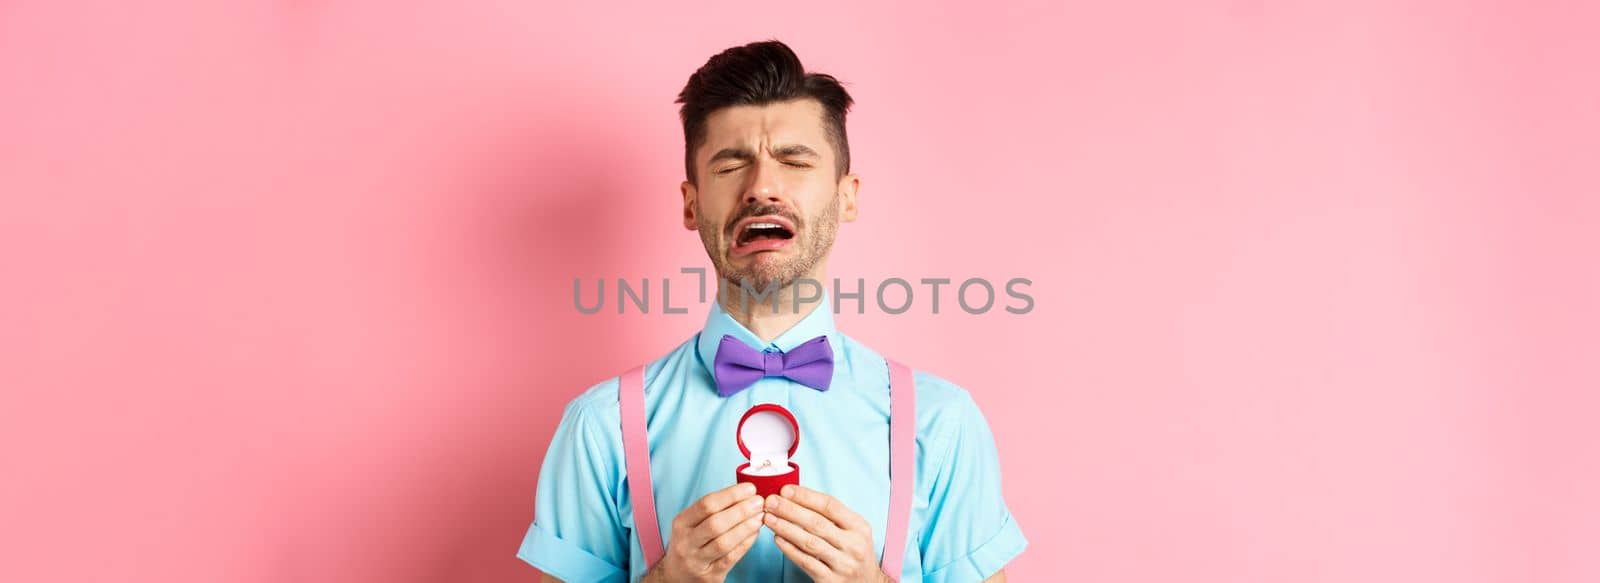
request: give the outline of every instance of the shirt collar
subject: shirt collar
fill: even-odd
[[[823,297],[808,315],[770,342],[764,344],[756,335],[725,312],[719,302],[713,301],[704,327],[697,341],[697,352],[702,364],[714,378],[714,365],[717,348],[723,336],[728,335],[759,351],[771,349],[786,352],[818,336],[826,336],[837,361],[840,339],[839,334],[835,326],[830,295],[824,292]]]

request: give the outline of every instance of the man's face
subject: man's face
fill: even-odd
[[[826,137],[822,105],[811,98],[758,106],[737,106],[717,110],[706,119],[707,138],[695,153],[698,186],[683,182],[685,228],[697,231],[720,277],[737,285],[744,280],[759,291],[773,284],[784,287],[803,277],[820,279],[840,221],[853,221],[856,215],[855,195],[860,181],[854,174],[836,177],[834,151]]]

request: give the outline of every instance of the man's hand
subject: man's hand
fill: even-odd
[[[663,558],[647,574],[643,582],[702,582],[721,583],[732,568],[753,545],[761,528],[762,500],[755,496],[755,487],[747,483],[741,483],[707,495],[688,507],[674,518]]]
[[[781,495],[767,497],[765,522],[775,533],[774,541],[786,556],[819,583],[886,583],[891,581],[877,564],[871,525],[863,518],[832,497],[808,488],[789,485],[782,487]]]

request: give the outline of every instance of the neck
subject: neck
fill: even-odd
[[[763,342],[770,342],[799,323],[822,303],[824,295],[820,290],[803,289],[797,294],[794,283],[778,289],[773,293],[763,296],[759,295],[762,290],[743,293],[738,283],[720,279],[717,297],[722,309],[731,317],[753,333]],[[810,282],[821,281],[811,277]]]

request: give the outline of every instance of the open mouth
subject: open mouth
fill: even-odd
[[[790,221],[778,216],[769,215],[760,217],[753,217],[742,220],[736,227],[734,241],[733,256],[742,256],[761,251],[774,250],[788,245],[795,237],[795,229]]]
[[[745,245],[757,241],[772,239],[793,239],[793,233],[789,228],[774,222],[755,222],[744,226],[735,242],[739,245]]]

